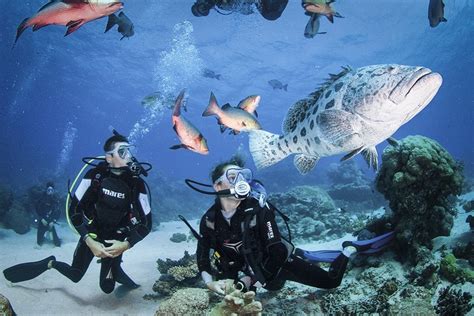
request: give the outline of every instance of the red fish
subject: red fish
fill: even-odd
[[[15,44],[25,29],[32,26],[34,32],[41,28],[48,25],[63,25],[68,27],[65,37],[78,29],[87,22],[101,18],[110,15],[123,8],[123,2],[111,1],[107,3],[103,3],[103,1],[79,0],[53,0],[48,3],[39,9],[39,11],[32,17],[24,19],[17,29]]]
[[[170,147],[170,149],[177,149],[181,148],[190,150],[203,155],[207,155],[209,151],[206,140],[202,134],[194,125],[181,115],[180,109],[183,102],[184,96],[185,91],[183,89],[177,98],[175,102],[175,106],[172,117],[173,127],[181,143],[177,145]]]

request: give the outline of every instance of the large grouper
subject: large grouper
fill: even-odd
[[[378,154],[375,146],[387,139],[428,105],[436,94],[442,83],[442,76],[427,68],[392,64],[364,66],[355,70],[345,66],[338,75],[331,74],[328,80],[306,98],[298,101],[289,109],[283,124],[283,135],[273,134],[263,130],[249,130],[249,148],[258,169],[270,166],[295,153],[294,164],[301,174],[305,174],[312,170],[320,158],[340,154],[346,154],[341,160],[350,159],[361,152],[368,164],[376,170],[378,163]]]

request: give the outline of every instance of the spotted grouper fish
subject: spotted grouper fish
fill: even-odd
[[[277,135],[261,130],[249,131],[249,147],[255,163],[258,168],[268,167],[294,153],[294,164],[301,174],[306,174],[314,168],[320,157],[345,154],[342,160],[350,159],[359,153],[363,155],[368,164],[376,170],[378,163],[376,145],[387,139],[428,105],[436,94],[442,83],[442,76],[426,68],[392,64],[366,66],[355,70],[345,66],[340,74],[333,75],[318,89],[306,98],[298,101],[289,109],[283,124],[283,135]]]

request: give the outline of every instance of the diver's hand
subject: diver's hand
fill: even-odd
[[[48,222],[43,218],[41,220],[41,224],[44,226],[48,226]]]
[[[52,220],[49,224],[48,222],[49,230],[51,230],[53,228],[54,224],[54,223]]]
[[[94,256],[101,258],[113,257],[106,249],[104,245],[90,237],[89,237],[85,239],[85,244],[89,247]]]
[[[233,282],[233,280],[220,280],[216,281],[209,282],[205,285],[209,288],[208,289],[220,295],[225,295],[232,286]]]
[[[120,255],[124,252],[130,248],[130,243],[127,241],[109,240],[105,240],[105,242],[112,244],[112,245],[105,248],[105,250],[109,253],[114,257],[116,257]]]

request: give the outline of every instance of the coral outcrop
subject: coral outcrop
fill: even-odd
[[[458,315],[460,316],[465,315],[472,309],[473,305],[470,303],[472,298],[472,294],[460,290],[456,290],[450,287],[445,288],[441,289],[435,310],[436,308],[436,313],[443,316]]]
[[[209,307],[209,295],[208,290],[204,289],[192,288],[186,288],[176,291],[172,296],[172,297],[160,303],[157,312],[156,310],[155,316],[170,316],[193,315],[201,315],[205,314],[205,310]]]
[[[1,294],[0,295],[0,315],[5,316],[11,316],[16,315],[9,301],[6,297]]]
[[[455,207],[456,196],[461,193],[463,181],[462,168],[442,146],[434,140],[421,136],[409,136],[402,140],[395,146],[388,146],[383,152],[381,169],[376,178],[376,187],[388,200],[393,214],[391,221],[398,229],[397,237],[403,256],[415,263],[419,250],[423,247],[432,248],[432,238],[439,236],[448,236],[453,225],[453,217],[456,213]]]
[[[196,262],[196,255],[190,255],[186,250],[184,256],[184,257],[176,261],[169,259],[164,260],[158,259],[157,263],[159,272],[161,273],[160,277],[153,286],[153,291],[162,296],[170,295],[177,291],[178,289],[188,287],[200,287],[201,278],[200,277]]]
[[[325,236],[333,238],[342,236],[347,232],[351,232],[354,220],[346,213],[341,213],[341,210],[336,207],[331,197],[322,188],[314,186],[298,186],[285,193],[274,193],[269,196],[269,201],[290,217],[289,226],[295,240],[305,241],[318,240]],[[285,233],[284,226],[279,224],[280,230]],[[277,220],[281,220],[277,214]]]

